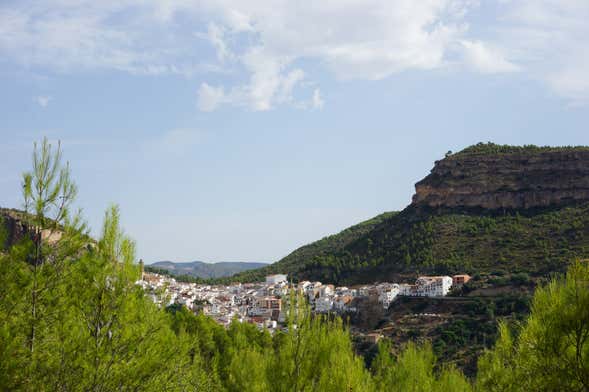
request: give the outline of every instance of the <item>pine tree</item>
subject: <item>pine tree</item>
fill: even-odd
[[[537,289],[534,296],[531,314],[522,326],[517,339],[513,338],[507,326],[501,325],[500,336],[494,349],[484,354],[479,361],[478,385],[480,390],[503,391],[589,391],[589,265],[585,262],[578,261],[570,267],[565,277],[553,280],[546,286]]]

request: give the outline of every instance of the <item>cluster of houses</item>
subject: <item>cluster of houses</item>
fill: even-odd
[[[452,286],[460,286],[470,279],[469,275],[443,276],[421,276],[412,284],[382,283],[353,288],[339,287],[319,282],[303,281],[295,285],[288,282],[287,275],[278,274],[267,276],[265,282],[257,283],[238,283],[226,286],[222,285],[208,285],[178,282],[174,278],[153,273],[143,273],[142,279],[138,282],[157,304],[164,306],[180,303],[195,312],[202,312],[224,325],[228,325],[233,319],[243,322],[255,323],[258,327],[273,330],[284,324],[288,307],[289,294],[293,289],[308,300],[312,310],[317,313],[334,312],[338,313],[357,312],[357,299],[368,298],[375,299],[386,310],[398,296],[442,297],[447,295]]]

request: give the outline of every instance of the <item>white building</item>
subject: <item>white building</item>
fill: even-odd
[[[423,276],[418,278],[416,282],[417,290],[417,295],[420,296],[434,297],[439,296],[446,296],[448,293],[452,285],[452,278],[449,276]]]
[[[406,296],[416,296],[417,294],[417,286],[403,283],[404,284],[399,284],[399,295]]]
[[[266,284],[271,285],[275,285],[283,283],[287,283],[287,275],[285,274],[273,274],[275,275],[270,275],[266,276]]]
[[[378,298],[378,302],[382,304],[384,309],[388,309],[390,305],[395,299],[400,292],[400,286],[395,284],[390,287],[386,289],[381,291]]]

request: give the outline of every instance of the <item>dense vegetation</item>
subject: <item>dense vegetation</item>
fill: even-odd
[[[431,208],[424,204],[412,204],[399,213],[385,213],[371,220],[296,250],[275,264],[260,270],[236,275],[234,280],[251,280],[269,272],[287,272],[294,281],[305,279],[325,281],[338,284],[350,284],[399,279],[413,279],[417,273],[433,273],[440,274],[463,273],[487,275],[497,272],[528,274],[532,280],[565,270],[567,263],[576,258],[589,257],[589,202],[574,202],[570,199],[556,207],[529,208],[520,210],[471,208]],[[547,152],[589,151],[589,147],[564,147],[512,146],[480,142],[446,158],[460,160],[472,155],[475,167],[482,155],[498,156],[509,166],[510,158],[501,156],[511,154],[535,154]],[[436,176],[436,181],[443,182],[448,189],[468,183],[461,176],[468,176],[469,171],[465,169],[459,176]],[[485,175],[472,181],[483,187],[487,183],[509,188],[508,180],[502,176]],[[536,175],[550,177],[550,173],[542,172]],[[526,168],[514,167],[506,171]]]
[[[520,154],[533,154],[541,152],[566,151],[589,151],[589,147],[585,146],[558,146],[560,147],[528,145],[521,146],[505,145],[500,145],[489,142],[487,143],[478,143],[468,147],[453,155],[456,157],[467,155],[480,155],[511,154],[515,153]]]
[[[402,348],[385,339],[368,365],[354,353],[349,333],[339,318],[312,317],[304,302],[293,293],[289,299],[288,330],[272,335],[253,326],[235,321],[226,329],[205,316],[192,314],[181,306],[159,309],[135,282],[139,276],[139,267],[135,264],[134,243],[121,231],[118,208],[112,207],[106,213],[100,240],[88,243],[86,229],[79,216],[70,212],[76,191],[66,167],[61,169],[59,155],[53,155],[45,142],[35,154],[33,172],[24,176],[24,197],[30,234],[0,253],[0,390],[49,391],[403,391],[520,391],[589,390],[589,265],[578,262],[571,267],[565,279],[554,280],[535,294],[531,316],[514,332],[502,324],[498,346],[482,355],[476,379],[468,380],[452,366],[437,366],[432,345],[408,342]],[[59,241],[49,241],[44,233],[56,230],[62,232]]]
[[[534,279],[548,277],[555,272],[563,272],[572,259],[589,257],[589,202],[565,207],[518,211],[427,210],[410,206],[400,213],[380,215],[367,229],[351,237],[343,232],[299,249],[275,264],[260,270],[247,271],[228,280],[244,280],[260,278],[267,272],[287,272],[293,280],[306,279],[345,284],[412,279],[419,273],[451,274],[464,273],[486,277],[491,275],[524,274]]]
[[[531,294],[511,291],[497,296],[432,298],[401,297],[383,314],[378,315],[373,321],[373,327],[368,329],[375,329],[399,344],[415,341],[422,342],[431,341],[434,352],[441,364],[453,364],[468,376],[473,377],[476,373],[477,359],[485,349],[492,347],[498,336],[498,321],[513,325],[520,323],[529,315]],[[365,312],[357,317],[360,321],[360,326],[369,321]],[[369,352],[374,348],[360,345],[359,349]]]

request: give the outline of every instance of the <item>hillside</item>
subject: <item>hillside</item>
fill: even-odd
[[[159,261],[151,264],[148,267],[167,270],[171,275],[187,275],[203,279],[224,277],[228,276],[252,269],[261,268],[267,265],[267,263],[253,262],[226,262],[208,263],[200,261],[184,262]]]
[[[385,214],[335,235],[298,249],[270,267],[235,276],[235,280],[246,280],[270,272],[286,272],[294,279],[307,279],[346,284],[412,279],[419,273],[449,274],[459,272],[489,276],[493,273],[504,274],[527,273],[533,278],[542,278],[554,272],[563,271],[572,259],[589,257],[589,147],[569,147],[503,146],[491,144],[478,144],[436,162],[431,174],[417,184],[413,203],[399,214]]]

